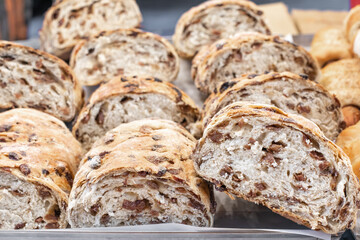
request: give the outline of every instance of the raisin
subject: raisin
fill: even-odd
[[[31,171],[28,165],[26,164],[22,164],[19,166],[19,170],[25,175],[29,175],[31,172]]]
[[[309,155],[310,155],[311,158],[322,161],[326,160],[323,154],[317,151],[311,151]]]
[[[100,223],[103,225],[105,225],[109,223],[110,219],[110,218],[109,214],[104,214],[100,219]]]
[[[20,158],[16,153],[12,152],[11,151],[8,155],[8,158],[15,161],[19,161],[20,159]]]
[[[297,173],[293,174],[293,175],[296,181],[305,181],[306,179],[306,178],[303,173]]]
[[[26,223],[24,222],[22,223],[16,224],[14,228],[15,229],[21,229],[25,227]]]
[[[58,222],[52,222],[54,223],[49,223],[45,225],[45,229],[58,229],[60,226]]]
[[[256,183],[254,184],[256,188],[260,190],[261,191],[265,190],[266,188],[267,190],[267,185],[265,183],[261,182],[262,183]]]
[[[100,203],[97,203],[93,205],[90,207],[90,214],[93,216],[97,215],[98,211],[99,212],[101,205],[100,207]]]
[[[140,212],[141,212],[150,206],[150,204],[148,200],[144,199],[142,200],[138,200],[131,202],[133,201],[124,200],[122,206],[122,208],[133,211]]]

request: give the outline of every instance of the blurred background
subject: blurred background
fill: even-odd
[[[272,0],[254,0],[255,3],[263,6],[265,13],[274,29],[273,32],[280,34],[310,34],[315,32],[326,25],[334,26],[342,22],[343,18],[350,7],[350,0],[285,0],[280,2]],[[38,32],[41,28],[44,13],[52,4],[52,0],[0,0],[0,38],[8,40],[21,40],[25,39],[38,38]],[[137,0],[144,18],[142,25],[142,29],[157,33],[164,36],[172,35],[177,21],[183,12],[187,11],[191,7],[203,2],[203,0]],[[321,22],[321,26],[313,25]],[[309,10],[318,10],[316,11],[307,11]]]

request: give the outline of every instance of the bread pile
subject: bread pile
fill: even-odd
[[[334,234],[355,226],[360,187],[348,157],[334,142],[345,127],[342,105],[350,106],[357,105],[357,99],[350,89],[356,87],[355,82],[341,83],[342,68],[355,68],[347,79],[356,79],[358,60],[344,60],[335,66],[327,65],[322,78],[318,60],[322,65],[333,58],[318,54],[315,58],[303,48],[271,34],[261,11],[253,2],[242,0],[209,0],[187,11],[178,21],[173,38],[173,45],[161,36],[137,29],[142,19],[138,6],[134,0],[57,0],[46,14],[41,35],[41,47],[45,52],[5,42],[0,45],[1,104],[0,129],[0,229],[27,229],[81,227],[111,227],[129,225],[164,223],[177,223],[205,227],[213,226],[216,205],[212,191],[214,186],[219,191],[263,205],[275,212],[309,228]],[[186,93],[172,83],[178,76],[180,65],[180,57],[192,59],[191,75],[198,90],[208,96],[202,112]],[[333,48],[332,56],[346,58],[351,55],[349,49]],[[82,86],[99,86],[85,103]],[[61,121],[72,122],[72,135]],[[345,40],[339,36],[335,44],[342,45]],[[69,61],[69,66],[59,58]],[[321,43],[318,52],[323,52]],[[26,211],[20,211],[20,204]]]

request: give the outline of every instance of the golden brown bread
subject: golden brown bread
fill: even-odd
[[[76,175],[73,188],[71,192],[69,207],[69,221],[72,227],[115,226],[171,222],[189,224],[197,226],[211,226],[213,221],[214,205],[206,182],[197,175],[190,157],[197,142],[191,134],[179,125],[169,120],[155,119],[143,119],[120,125],[107,133],[104,137],[97,141],[81,162],[81,167]]]
[[[341,103],[342,106],[355,105],[353,106],[360,107],[360,98],[358,97],[360,93],[360,59],[343,59],[329,64],[322,69],[322,75],[320,80],[320,84],[324,86],[327,90],[333,94],[335,94]]]
[[[344,120],[346,124],[347,127],[349,127],[356,124],[360,119],[360,111],[358,107],[351,106],[347,106],[342,108],[342,112],[344,116]]]
[[[344,34],[342,29],[332,28],[326,28],[319,31],[315,34],[311,44],[311,53],[318,62],[321,68],[330,62],[335,61],[342,59],[351,58],[352,54],[351,46]]]
[[[68,202],[68,198],[77,168],[82,156],[82,150],[80,145],[72,135],[63,122],[49,115],[36,110],[28,109],[15,109],[4,112],[0,114],[0,174],[1,178],[0,189],[0,195],[1,223],[0,228],[63,228],[67,227],[66,212]],[[7,191],[13,191],[19,194],[9,195]],[[13,201],[12,206],[7,208],[8,201]],[[21,185],[28,186],[28,189],[21,189]],[[37,202],[31,200],[38,196]],[[32,188],[35,192],[29,192]],[[12,209],[13,205],[18,209]],[[10,225],[16,223],[15,227]],[[30,198],[25,201],[26,197]]]

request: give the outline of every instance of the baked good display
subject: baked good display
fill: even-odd
[[[84,85],[95,85],[101,82],[106,82],[117,76],[121,75],[134,76],[148,76],[155,77],[164,81],[175,81],[179,70],[179,59],[175,50],[171,44],[164,38],[152,33],[134,29],[123,29],[113,31],[103,32],[99,35],[89,40],[80,42],[74,49],[71,56],[70,64],[79,80]]]
[[[239,77],[243,74],[252,73],[259,74],[268,71],[282,72],[287,71],[299,74],[304,74],[308,75],[310,80],[317,80],[319,76],[320,72],[317,62],[313,58],[304,48],[284,40],[277,36],[269,36],[261,34],[252,33],[250,34],[244,34],[238,37],[230,39],[223,39],[216,42],[210,46],[202,49],[193,60],[191,72],[197,88],[202,92],[209,94],[218,86],[223,83]]]
[[[214,42],[217,40],[230,37],[243,32],[257,32],[265,34],[271,34],[270,30],[263,18],[263,13],[252,1],[236,0],[213,0],[209,1],[206,1],[184,13],[178,21],[173,38],[174,46],[181,57],[192,58],[201,47]]]
[[[288,114],[277,108],[269,105],[247,104],[240,102],[236,102],[224,108],[214,116],[204,131],[203,137],[199,141],[193,156],[196,172],[206,180],[212,182],[217,189],[265,206],[277,213],[296,222],[315,230],[321,230],[327,233],[335,234],[347,228],[353,228],[356,222],[357,208],[356,204],[359,197],[359,183],[351,168],[350,160],[340,148],[325,137],[318,127],[312,122],[301,116],[293,114]]]
[[[193,100],[177,87],[169,83],[152,78],[128,77],[121,76],[114,79],[107,83],[102,85],[93,93],[88,102],[79,115],[73,129],[73,133],[82,144],[85,149],[89,149],[94,142],[108,131],[118,126],[119,124],[145,118],[154,117],[172,120],[182,125],[196,136],[200,138],[201,130],[196,122],[199,118],[200,113]]]
[[[338,138],[336,142],[337,145],[340,146],[349,157],[350,158],[353,170],[357,177],[360,178],[360,150],[359,152],[360,146],[360,124],[359,122],[353,126],[351,126],[342,131]]]
[[[316,59],[321,67],[322,67],[331,62],[336,61],[341,59],[352,58],[352,52],[351,45],[348,41],[344,34],[342,29],[332,28],[326,28],[321,30],[315,34],[311,44],[311,52],[312,56]]]
[[[63,122],[52,116],[33,109],[13,109],[0,114],[0,225],[0,229],[20,229],[67,228],[66,212],[68,203],[68,196],[70,192],[76,170],[81,158],[82,151],[81,146],[72,135]]]
[[[81,86],[69,66],[60,59],[41,51],[36,50],[32,48],[5,41],[0,41],[0,110],[4,110],[12,108],[34,108],[50,114],[64,121],[71,121],[80,110],[83,102],[82,90]]]
[[[288,113],[298,114],[309,119],[318,125],[325,135],[331,140],[335,140],[339,133],[345,128],[345,124],[341,109],[340,102],[332,95],[320,85],[307,79],[307,77],[287,72],[277,73],[273,73],[264,74],[257,76],[253,74],[242,77],[243,78],[234,79],[221,85],[216,94],[210,95],[205,103],[204,110],[203,123],[206,126],[214,115],[223,108],[228,105],[235,102],[240,101],[262,104],[266,104],[273,105]]]
[[[180,223],[198,226],[211,226],[213,221],[214,205],[214,200],[210,193],[207,183],[197,175],[190,157],[196,144],[195,138],[179,125],[169,120],[151,119],[144,119],[121,125],[106,133],[104,137],[97,141],[82,161],[82,165],[76,175],[73,188],[70,195],[69,206],[69,222],[72,227],[102,227],[158,223]]]
[[[353,122],[352,118],[357,116],[359,113],[358,109],[360,106],[360,100],[357,96],[357,94],[360,90],[360,59],[343,59],[329,64],[322,69],[322,74],[320,82],[328,91],[336,95],[336,97],[340,100],[341,104],[344,108],[344,112],[345,118],[348,126],[354,123]],[[352,107],[349,112],[348,107]]]
[[[54,5],[47,11],[44,20],[42,29],[40,33],[41,49],[53,54],[66,60],[70,57],[71,49],[80,41],[96,35],[103,31],[109,31],[121,28],[131,28],[138,27],[143,19],[135,0],[67,0]]]

